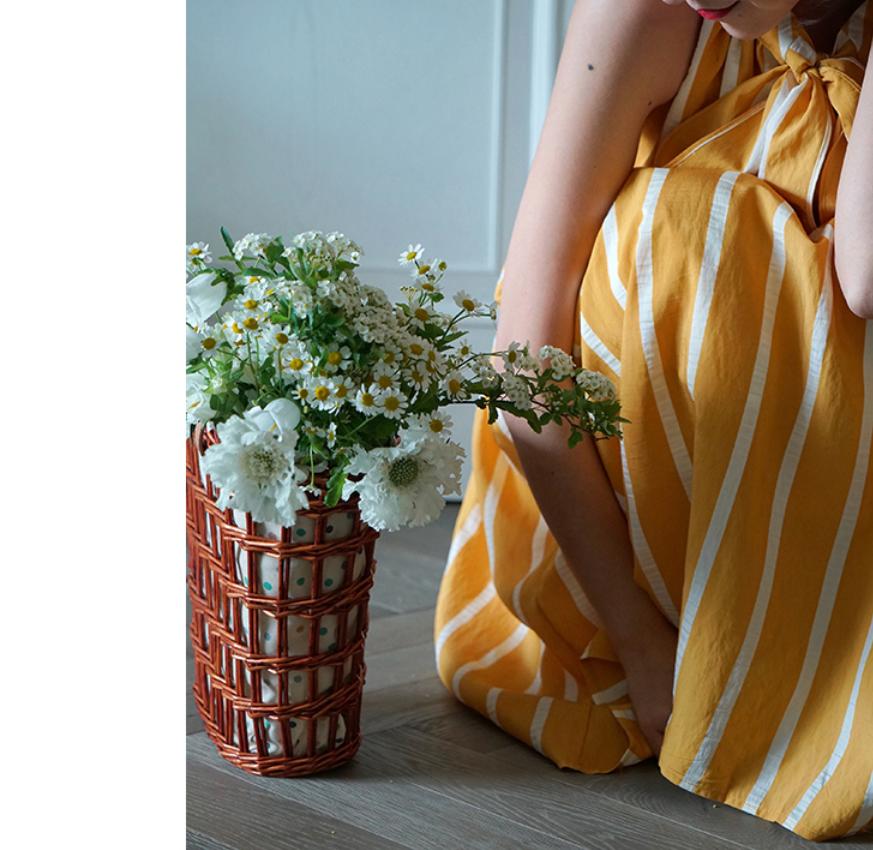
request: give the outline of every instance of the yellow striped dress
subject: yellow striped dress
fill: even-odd
[[[779,823],[817,841],[873,826],[873,324],[850,313],[833,273],[833,220],[837,184],[873,34],[873,4],[868,0],[842,29],[831,56],[818,55],[793,15],[755,42],[732,39],[719,25],[704,21],[687,78],[602,224],[580,291],[578,340],[581,362],[615,381],[627,419],[623,441],[601,441],[596,445],[627,522],[635,556],[635,578],[679,631],[673,710],[658,764],[665,777],[685,789]],[[532,498],[504,423],[488,426],[480,413],[475,426],[472,475],[458,519],[437,606],[435,651],[440,677],[459,699],[562,766],[596,774],[652,756],[633,716],[624,675],[596,613],[564,561]]]

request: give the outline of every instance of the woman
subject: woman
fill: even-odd
[[[585,366],[605,373],[617,386],[628,423],[622,441],[585,441],[571,452],[559,427],[534,435],[521,419],[475,425],[473,476],[460,514],[436,613],[437,663],[444,682],[459,698],[561,765],[601,773],[657,754],[663,774],[680,786],[783,824],[807,838],[826,839],[873,824],[873,474],[869,474],[873,414],[873,85],[860,86],[873,32],[873,3],[856,0],[622,0],[580,0],[574,9],[544,129],[518,215],[504,269],[497,347],[517,339],[575,349]]]

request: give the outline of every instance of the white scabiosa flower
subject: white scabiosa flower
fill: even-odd
[[[293,427],[287,427],[294,418],[289,407],[281,403],[269,412],[258,407],[246,412],[244,417],[235,416],[217,426],[220,442],[207,448],[202,460],[202,467],[220,491],[216,504],[221,509],[229,508],[249,512],[256,522],[271,522],[286,526],[295,525],[297,511],[308,507],[308,498],[302,484],[307,478],[306,472],[295,465],[296,432]],[[277,426],[280,420],[284,421],[283,427]]]
[[[199,327],[205,325],[221,306],[227,293],[227,284],[211,271],[194,276],[186,285],[186,319],[189,324]]]
[[[186,375],[186,424],[195,426],[199,420],[203,422],[211,420],[215,413],[211,405],[211,394],[209,390],[209,379],[207,374],[201,371]]]
[[[428,439],[408,444],[404,441],[398,447],[374,449],[368,452],[361,451],[354,455],[348,468],[349,475],[363,475],[359,481],[347,480],[343,490],[343,498],[349,498],[354,491],[359,493],[362,519],[375,529],[393,531],[403,526],[422,526],[437,518],[445,504],[444,494],[458,492],[463,449],[456,444],[436,439]]]

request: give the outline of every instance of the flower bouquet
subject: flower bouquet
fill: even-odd
[[[427,524],[440,514],[448,494],[459,493],[463,449],[451,439],[450,404],[477,404],[494,421],[501,410],[525,418],[536,431],[552,422],[569,424],[571,446],[587,435],[615,436],[622,421],[614,388],[604,376],[581,369],[566,352],[547,346],[535,357],[518,342],[499,352],[474,353],[466,339],[465,321],[474,316],[496,317],[496,308],[459,291],[452,299],[453,309],[443,313],[445,261],[425,259],[420,245],[410,246],[398,260],[412,272],[401,303],[391,303],[382,290],[362,283],[357,276],[362,249],[341,234],[301,233],[286,246],[281,238],[252,233],[235,242],[221,229],[228,253],[214,266],[207,244],[187,246],[186,327],[188,460],[189,585],[193,607],[192,640],[195,646],[195,697],[208,732],[224,755],[245,769],[273,775],[309,774],[349,760],[359,743],[357,708],[362,684],[366,605],[374,567],[373,544],[380,531]]]

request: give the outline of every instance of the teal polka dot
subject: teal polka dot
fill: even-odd
[[[294,682],[296,683],[300,683],[302,680],[302,676],[298,675],[294,677]]]
[[[353,520],[354,518],[354,514],[352,513],[347,513],[347,517],[349,520]]]
[[[300,586],[304,585],[306,580],[304,577],[302,577],[297,579],[297,585]]]
[[[320,631],[320,635],[322,635],[322,636],[327,634],[328,630],[326,627],[322,627]]]
[[[305,536],[306,532],[306,530],[302,528],[298,528],[295,533],[299,536]]]
[[[271,634],[269,633],[268,632],[265,636],[266,641],[270,641],[272,638]]]
[[[336,647],[336,643],[333,643],[328,646],[328,650],[334,650]],[[333,688],[329,689],[332,690],[332,689]]]
[[[297,724],[294,720],[290,721],[290,727],[292,728],[296,728]]]
[[[326,532],[328,533],[332,533],[333,531],[333,527],[332,525],[328,525],[326,528]]]
[[[264,721],[266,722],[264,724],[266,728],[270,728],[270,724],[271,725],[269,721]]]
[[[268,582],[263,582],[263,587],[268,591],[272,589],[272,584]]]
[[[341,565],[341,569],[344,570],[346,570],[347,566],[346,562]]]
[[[326,579],[324,583],[326,584],[324,585],[328,587],[332,586],[333,582],[333,580],[331,579]]]

